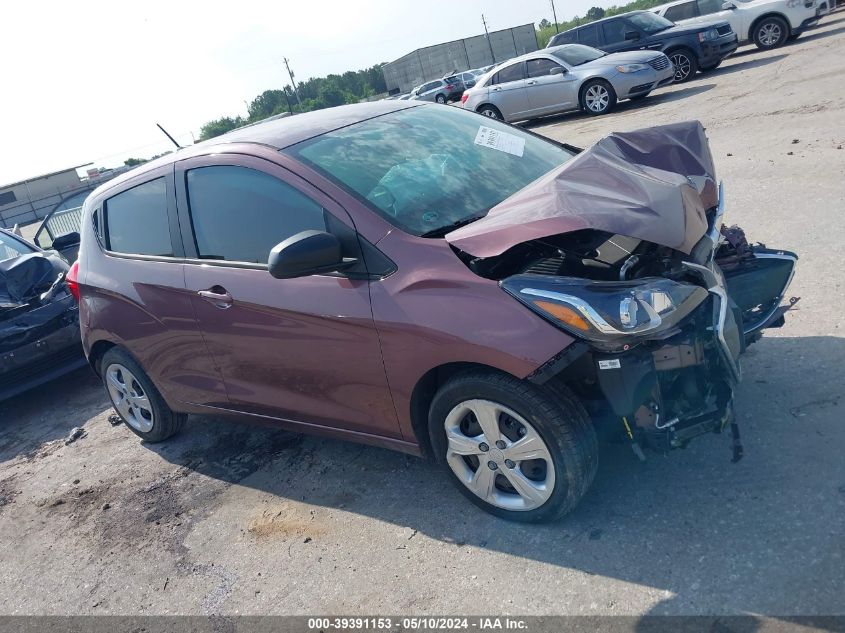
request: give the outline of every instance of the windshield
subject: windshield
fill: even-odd
[[[22,255],[31,253],[36,251],[34,249],[3,231],[0,231],[0,262],[8,260]]]
[[[453,226],[468,222],[484,215],[495,205],[572,157],[572,153],[563,148],[500,122],[456,108],[431,105],[406,109],[365,121],[310,139],[285,150],[327,175],[355,194],[391,223],[414,235],[434,236]]]
[[[662,17],[650,12],[642,12],[629,15],[627,19],[636,26],[648,34],[656,33],[667,29],[675,25],[674,23]]]
[[[569,44],[545,51],[562,61],[569,66],[577,66],[605,56],[607,53],[589,46],[577,44]]]

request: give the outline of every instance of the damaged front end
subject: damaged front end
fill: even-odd
[[[82,352],[79,327],[78,306],[64,283],[68,266],[60,257],[38,252],[34,252],[0,262],[0,400],[8,398],[86,364]]]
[[[465,263],[479,275],[499,281],[501,288],[541,317],[573,335],[577,340],[534,372],[528,379],[551,388],[562,382],[575,391],[594,416],[626,436],[640,457],[643,445],[661,451],[681,447],[697,435],[733,428],[734,461],[743,455],[733,413],[733,391],[741,379],[740,356],[766,327],[779,327],[796,298],[781,306],[797,260],[796,254],[749,245],[741,229],[723,227],[725,200],[721,184],[717,187],[707,144],[699,124],[681,124],[662,136],[656,129],[607,138],[575,159],[594,152],[573,170],[581,175],[576,185],[568,165],[539,185],[514,195],[486,226],[474,224],[447,237]],[[556,227],[565,231],[517,242],[511,237],[495,242],[504,225],[518,217],[517,208],[533,204],[532,215],[520,229],[524,236]],[[625,192],[630,214],[609,215],[595,209],[613,196],[609,183]],[[651,233],[645,221],[650,208],[655,226]],[[654,153],[662,153],[668,163],[660,164]]]

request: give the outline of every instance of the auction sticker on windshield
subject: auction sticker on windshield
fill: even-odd
[[[524,151],[525,143],[525,139],[515,135],[500,131],[484,126],[480,126],[475,139],[475,144],[490,148],[517,156],[522,158]]]

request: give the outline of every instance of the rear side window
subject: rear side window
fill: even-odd
[[[187,174],[187,183],[190,211],[199,257],[203,259],[233,261],[266,264],[271,249],[280,242],[304,230],[326,230],[324,211],[321,206],[291,186],[268,174],[244,167],[232,166],[209,166],[190,170]]]
[[[721,7],[724,1],[720,0],[697,0],[698,10],[701,15],[706,15],[718,12],[722,10]]]
[[[695,1],[685,2],[685,3],[673,6],[668,8],[662,16],[671,21],[677,21],[692,18],[697,16]]]
[[[598,25],[588,25],[578,29],[579,39],[580,44],[596,47],[600,45],[598,30]]]
[[[553,41],[554,45],[568,44],[577,42],[577,30],[571,30],[554,36]]]
[[[520,62],[506,67],[499,71],[494,77],[490,85],[503,84],[524,79],[524,75],[523,64]]]
[[[158,178],[118,194],[108,199],[105,204],[105,231],[107,249],[118,253],[162,256],[173,256],[173,249],[169,227],[165,178]]]

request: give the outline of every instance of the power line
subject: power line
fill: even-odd
[[[294,73],[291,70],[287,58],[284,58],[284,63],[287,69],[293,88],[298,103],[301,109],[302,105],[301,100],[298,91],[294,77]]]
[[[559,29],[558,22],[556,15],[554,0],[550,0],[550,2],[553,14],[553,17],[555,25],[556,33],[559,33]]]
[[[491,56],[495,65],[496,62],[495,53],[494,53],[491,40],[490,39],[486,21],[483,13],[481,16],[484,27],[485,37],[488,43],[490,50]]]

